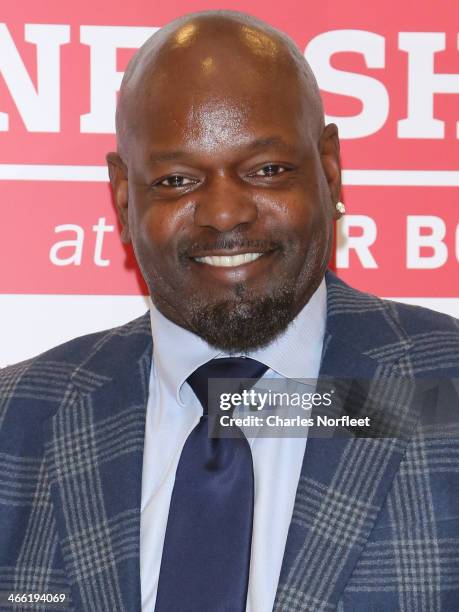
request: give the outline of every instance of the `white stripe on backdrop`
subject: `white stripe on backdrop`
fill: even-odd
[[[45,295],[44,295],[0,295],[0,368],[28,358],[75,337],[119,325],[145,313],[148,308],[148,298],[140,296]],[[393,298],[406,303],[415,304],[441,311],[459,318],[459,298]]]

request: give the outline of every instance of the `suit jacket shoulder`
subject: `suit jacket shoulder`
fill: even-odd
[[[459,377],[459,319],[425,308],[385,299],[353,289],[332,273],[327,272],[327,331],[358,351],[382,364],[395,363],[401,372],[417,377],[434,376]]]
[[[19,418],[25,418],[18,405],[25,407],[29,401],[34,404],[34,411],[39,413],[42,418],[47,418],[57,409],[70,383],[84,387],[85,383],[90,387],[112,377],[118,368],[120,360],[144,349],[151,341],[150,323],[148,313],[120,326],[102,331],[81,336],[50,349],[35,357],[4,368],[0,370],[0,428],[12,399],[18,408],[15,412]]]

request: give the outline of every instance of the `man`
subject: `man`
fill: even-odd
[[[244,14],[221,11],[190,15],[170,23],[148,41],[131,61],[123,81],[117,115],[117,152],[106,156],[124,242],[131,242],[152,298],[151,313],[122,327],[77,339],[0,373],[0,454],[2,486],[0,497],[0,591],[11,593],[66,593],[72,609],[102,611],[301,611],[451,611],[459,609],[459,457],[456,380],[459,376],[459,328],[456,320],[426,310],[387,302],[348,287],[326,270],[331,250],[333,221],[342,214],[338,133],[334,125],[324,126],[322,106],[314,77],[293,42],[269,26]],[[211,442],[204,431],[209,373],[220,371],[225,379],[229,368],[241,378],[326,378],[347,383],[343,409],[345,413],[370,411],[376,424],[372,437],[361,437],[348,428],[339,436],[287,438],[226,438]]]

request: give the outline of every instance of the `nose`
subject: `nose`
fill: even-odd
[[[226,176],[219,176],[212,179],[201,192],[200,197],[195,209],[195,224],[202,227],[210,227],[220,232],[228,232],[243,224],[249,224],[256,220],[258,214],[256,203],[250,198],[243,186],[236,180]]]

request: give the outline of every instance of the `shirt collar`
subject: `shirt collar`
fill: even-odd
[[[317,374],[317,355],[321,353],[326,320],[326,286],[324,278],[309,301],[281,335],[265,347],[242,354],[262,362],[272,370],[287,378],[315,378]],[[174,323],[159,312],[150,299],[150,314],[153,339],[153,362],[156,373],[176,397],[179,404],[184,405],[180,395],[181,387],[191,373],[206,362],[214,358],[227,357],[228,354],[211,346],[200,337]]]

